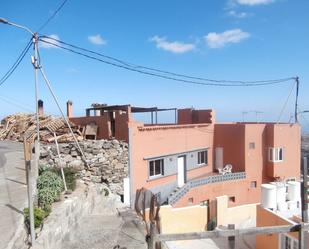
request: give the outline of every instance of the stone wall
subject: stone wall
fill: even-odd
[[[49,167],[64,165],[66,167],[71,167],[77,170],[82,180],[99,183],[103,182],[107,184],[113,193],[123,195],[123,179],[128,177],[128,144],[117,140],[86,140],[80,142],[80,146],[85,154],[86,162],[82,159],[80,152],[74,143],[66,144],[59,144],[59,148],[61,156],[61,160],[58,158],[57,149],[55,145],[45,145],[41,147],[40,165],[45,165]],[[87,163],[90,169],[87,169],[86,161]]]

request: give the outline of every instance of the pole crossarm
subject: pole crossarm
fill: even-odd
[[[288,225],[277,226],[255,227],[243,229],[227,230],[217,229],[213,231],[201,232],[186,233],[170,234],[158,234],[154,235],[154,241],[159,242],[185,240],[195,240],[211,238],[215,238],[246,235],[263,234],[284,233],[293,232],[297,232],[302,229],[308,232],[309,228],[309,223],[302,223],[304,224]]]

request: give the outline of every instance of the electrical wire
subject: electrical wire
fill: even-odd
[[[91,59],[105,63],[116,67],[143,74],[157,77],[175,81],[179,82],[199,85],[216,86],[253,86],[272,85],[281,83],[289,81],[293,79],[294,78],[288,78],[266,81],[260,82],[262,83],[254,82],[256,83],[243,82],[231,84],[227,84],[226,82],[222,81],[222,83],[216,82],[218,83],[212,82],[202,82],[190,80],[183,79],[151,72],[145,71],[128,66],[105,60],[71,49],[52,42],[50,42],[43,38],[44,39],[40,38],[38,39],[43,42],[54,46],[65,50],[82,56]],[[44,37],[48,39],[50,38],[48,37]]]
[[[34,107],[19,100],[18,100],[15,98],[4,95],[2,95],[1,93],[0,98],[5,99],[9,101],[14,102],[14,103],[19,105],[26,109],[31,110],[31,111],[35,109]]]
[[[0,100],[1,100],[6,103],[14,106],[29,112],[33,112],[34,111],[24,106],[20,103],[18,103],[14,101],[13,101],[3,98],[3,96],[0,96]]]
[[[55,17],[57,13],[61,10],[68,0],[64,0],[56,10],[39,28],[37,32],[39,32],[46,27],[51,20]]]
[[[32,37],[31,39],[24,49],[23,50],[15,62],[9,69],[2,77],[0,80],[0,86],[4,84],[6,81],[13,73],[17,68],[21,62],[22,61],[29,50],[32,44]]]
[[[296,82],[295,82],[292,87],[286,100],[281,110],[277,120],[277,123],[279,123],[283,113],[285,109],[291,95],[296,85]]]
[[[54,38],[43,35],[41,35],[40,38],[52,40],[56,42],[76,49],[89,53],[100,56],[101,57],[113,60],[113,61],[118,62],[126,66],[131,67],[134,69],[144,69],[152,71],[159,73],[162,73],[178,77],[181,77],[191,79],[216,83],[229,83],[248,84],[269,83],[273,82],[273,83],[288,81],[296,78],[292,77],[278,79],[262,80],[256,81],[252,81],[230,80],[221,80],[213,79],[198,77],[191,76],[183,74],[180,74],[159,69],[142,66],[127,62],[124,61],[111,56],[103,55],[105,54],[100,53],[71,44]],[[54,44],[52,45],[56,45],[58,44]]]

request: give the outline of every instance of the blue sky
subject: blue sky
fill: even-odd
[[[94,0],[90,1],[69,0],[61,11],[41,32],[71,43],[128,61],[136,64],[163,69],[179,73],[217,79],[242,80],[259,80],[290,77],[298,75],[301,81],[299,110],[309,109],[308,93],[309,93],[308,51],[309,35],[307,26],[309,22],[309,0],[202,0],[186,1],[182,0],[130,1],[113,0],[107,1]],[[92,103],[125,104],[140,106],[215,108],[218,121],[242,121],[242,111],[261,110],[260,119],[267,121],[276,121],[292,87],[292,82],[267,87],[233,88],[189,85],[129,72],[97,62],[89,60],[56,48],[46,48],[42,46],[40,50],[43,66],[63,107],[67,99],[73,100],[75,115],[84,115],[84,109]],[[34,102],[33,70],[29,53],[14,74],[0,89],[1,116],[33,108]],[[62,1],[28,1],[0,1],[0,16],[17,23],[25,25],[35,30],[48,18]],[[27,33],[9,26],[0,25],[0,77],[4,74],[26,45],[29,37]],[[45,108],[48,113],[59,114],[41,78],[40,81],[40,97],[45,101]],[[288,121],[293,110],[295,92],[293,92],[280,121]],[[255,112],[249,112],[246,116],[246,120],[255,121]],[[301,117],[303,127],[309,129],[309,123]],[[309,120],[308,114],[305,118]]]

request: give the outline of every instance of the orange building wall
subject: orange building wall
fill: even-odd
[[[107,115],[103,115],[105,116],[97,116],[79,117],[70,118],[68,119],[76,125],[85,126],[88,124],[93,123],[94,123],[98,126],[97,135],[97,139],[107,139],[108,137],[108,131],[107,124],[108,118],[107,120]]]
[[[214,123],[215,121],[215,112],[212,110],[195,110],[192,108],[188,108],[184,109],[179,109],[178,112],[178,124],[195,124],[210,123]]]
[[[271,211],[258,206],[257,209],[257,221],[256,223],[257,227],[268,226],[284,225],[288,225],[291,224],[289,221],[271,212]],[[256,238],[256,249],[270,249],[279,248],[279,234],[271,234],[269,235],[257,235]],[[298,234],[299,233],[295,232],[293,233],[289,233],[289,235],[294,236],[292,237],[298,238]]]
[[[131,160],[132,166],[134,167],[133,172],[133,187],[134,191],[139,188],[143,187],[150,188],[175,181],[177,180],[177,176],[175,175],[158,178],[159,179],[148,180],[148,163],[144,158],[158,157],[170,154],[179,153],[198,149],[209,148],[208,157],[208,166],[201,167],[196,169],[193,169],[188,172],[188,178],[212,172],[213,158],[212,159],[213,137],[214,126],[212,124],[196,125],[186,125],[178,126],[180,125],[158,126],[144,126],[140,123],[130,122],[131,138],[130,136]]]
[[[244,179],[242,180],[221,182],[204,185],[199,187],[193,188],[178,201],[173,207],[183,207],[191,205],[199,205],[202,201],[211,200],[215,200],[219,196],[226,195],[230,197],[235,197],[235,202],[229,202],[229,207],[247,204],[256,203],[256,199],[255,195],[256,189],[250,188],[250,181]],[[188,202],[190,198],[190,203]],[[192,198],[193,202],[191,203]]]
[[[223,147],[223,161],[224,165],[228,164],[232,164],[233,167],[232,172],[238,172],[245,171],[245,153],[244,149],[245,145],[245,126],[241,125],[231,124],[215,124],[214,143],[214,152],[216,147]]]
[[[294,177],[299,178],[300,173],[299,169],[300,151],[300,130],[299,125],[272,124],[240,123],[233,123],[231,124],[215,124],[214,143],[214,151],[216,147],[223,147],[223,153],[224,165],[229,164],[233,165],[232,172],[246,171],[246,179],[235,182],[230,181],[202,186],[192,189],[176,203],[176,207],[187,206],[189,198],[194,200],[192,204],[195,205],[207,199],[211,200],[218,196],[222,195],[235,196],[235,202],[229,204],[232,206],[260,202],[261,198],[261,189],[260,187],[262,183],[274,181],[276,179],[269,176],[268,173],[271,164],[268,160],[268,151],[269,147],[275,147],[286,146],[283,163],[276,163],[274,167],[280,167],[280,174],[283,178],[288,177]],[[249,149],[249,143],[254,143],[255,149]],[[256,188],[252,187],[253,182],[256,182]]]
[[[101,114],[101,116],[96,116],[74,117],[68,119],[76,125],[85,126],[90,123],[94,122],[98,127],[97,139],[109,139],[109,132],[110,120],[109,113],[105,112],[106,113]],[[116,111],[115,114],[115,138],[118,140],[122,140],[128,142],[128,127],[129,115],[131,115],[127,112]]]
[[[116,112],[115,117],[115,138],[119,140],[122,140],[128,142],[129,140],[129,127],[128,129],[129,115],[131,115],[127,112]]]
[[[301,135],[300,126],[297,124],[270,124],[269,123],[267,133],[273,133],[274,140],[268,143],[273,145],[273,147],[283,147],[283,161],[274,163],[272,162],[268,162],[267,169],[267,175],[274,177],[279,177],[283,179],[293,176],[297,176],[299,179],[300,171],[300,151]]]

